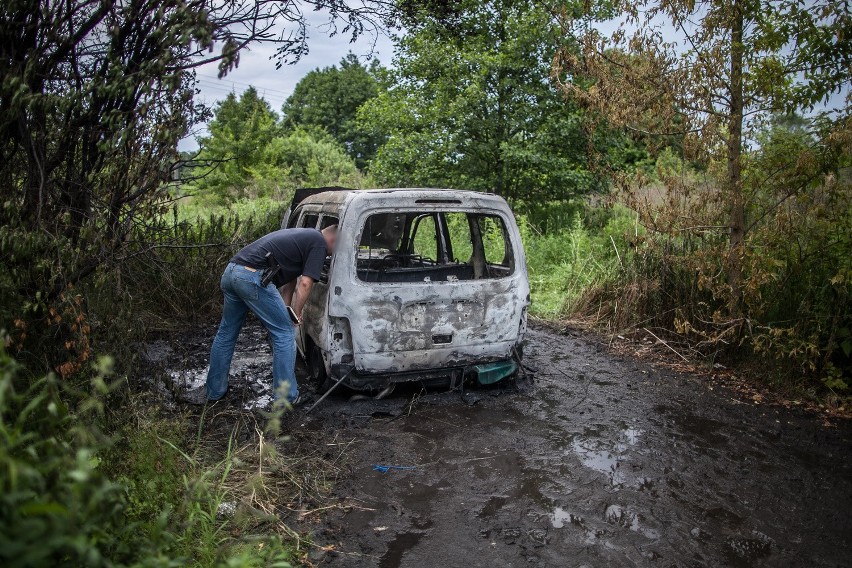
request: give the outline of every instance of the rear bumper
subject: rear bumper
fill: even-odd
[[[514,362],[513,358],[503,357],[490,359],[486,361],[473,361],[468,364],[460,365],[453,365],[409,371],[395,372],[384,371],[380,372],[365,372],[355,369],[350,365],[342,364],[334,365],[332,369],[332,377],[336,380],[348,373],[348,377],[343,383],[354,390],[380,390],[392,384],[414,382],[420,382],[432,386],[459,384],[464,380],[473,376],[478,367],[485,363]]]
[[[517,345],[517,336],[509,340],[497,341],[476,345],[454,346],[450,345],[419,350],[403,350],[368,353],[361,353],[355,356],[355,372],[362,374],[421,374],[443,369],[458,369],[484,363],[512,359],[512,349]]]

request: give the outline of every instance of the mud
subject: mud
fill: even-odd
[[[334,435],[351,441],[349,476],[338,483],[326,515],[299,526],[320,546],[309,557],[315,564],[328,566],[433,567],[774,566],[848,566],[852,557],[852,477],[849,464],[851,424],[844,422],[826,428],[817,417],[799,411],[751,404],[717,386],[613,355],[592,340],[532,329],[526,349],[526,364],[536,370],[535,379],[462,393],[424,393],[417,387],[399,389],[386,400],[349,402],[346,397],[332,396],[310,415],[296,410],[290,428],[319,442]],[[260,404],[269,380],[269,352],[260,329],[251,325],[239,344],[232,403],[247,408]],[[183,360],[182,371],[173,371],[174,380],[191,382],[203,374],[209,337],[187,346],[148,346],[163,361]],[[375,465],[414,467],[377,472]]]

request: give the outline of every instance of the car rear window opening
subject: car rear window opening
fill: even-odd
[[[499,215],[457,211],[436,212],[404,211],[373,214],[367,218],[361,236],[357,258],[357,273],[360,280],[370,282],[451,282],[506,277],[516,270],[513,251],[503,219]]]

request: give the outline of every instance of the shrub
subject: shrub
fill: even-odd
[[[90,410],[74,413],[59,395],[65,387],[53,374],[35,381],[21,389],[20,367],[4,352],[0,352],[0,503],[0,559],[5,566],[85,565],[94,567],[128,564],[160,544],[156,539],[141,539],[137,536],[135,524],[126,517],[127,503],[121,486],[105,476],[100,467],[100,452],[107,446],[102,434],[86,422],[97,405],[88,399],[82,407]],[[95,381],[102,384],[102,374]]]
[[[550,209],[556,214],[552,217],[538,215],[539,226],[552,227],[549,231],[540,230],[526,215],[518,216],[519,227],[525,247],[532,291],[531,313],[540,317],[553,318],[577,312],[576,303],[587,289],[603,284],[613,278],[622,261],[619,250],[626,252],[625,227],[635,228],[635,218],[625,208],[597,209],[568,205],[574,212],[570,223],[565,222],[558,208]],[[540,207],[538,211],[547,211],[548,207]]]
[[[209,464],[203,456],[190,457],[190,429],[187,421],[179,417],[164,417],[158,407],[140,405],[115,383],[106,383],[111,361],[102,358],[86,388],[78,388],[52,374],[34,380],[0,348],[0,564],[10,567],[75,566],[99,567],[256,566],[288,566],[293,554],[274,522],[254,519],[249,523],[217,516],[222,502],[254,489],[236,465],[264,458],[230,452]],[[124,404],[132,411],[110,412],[109,407]],[[272,479],[262,479],[260,485],[273,483]]]

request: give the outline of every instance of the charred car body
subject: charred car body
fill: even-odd
[[[281,227],[311,227],[320,229],[338,224],[338,244],[320,279],[313,287],[296,340],[314,381],[323,390],[345,375],[344,385],[360,390],[378,390],[398,381],[448,380],[455,385],[469,377],[487,384],[512,375],[518,369],[519,345],[525,334],[529,289],[525,258],[517,225],[507,203],[496,195],[465,191],[425,189],[349,190],[343,188],[299,189]]]

